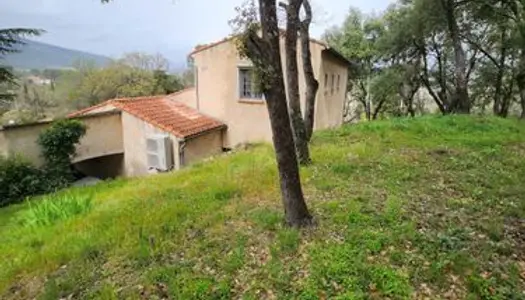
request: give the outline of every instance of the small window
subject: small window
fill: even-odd
[[[333,96],[335,89],[335,74],[332,74],[331,83],[331,93]]]
[[[263,99],[263,94],[257,90],[257,88],[254,76],[253,69],[251,68],[239,68],[239,97],[243,99]]]
[[[328,74],[325,73],[325,82],[324,80],[325,93],[327,93],[328,89]]]
[[[337,83],[336,88],[337,86],[337,90],[339,93],[341,86],[341,81],[340,83],[341,76],[339,75],[337,75]]]

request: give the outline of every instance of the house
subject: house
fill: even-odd
[[[218,120],[205,115],[186,105],[172,100],[167,96],[152,96],[148,97],[113,99],[71,114],[69,117],[81,120],[87,127],[86,135],[82,138],[77,148],[77,155],[71,159],[74,167],[84,175],[105,178],[142,176],[153,172],[177,170],[185,166],[222,152],[223,138],[226,125]],[[20,154],[35,165],[40,166],[44,163],[37,141],[41,132],[51,125],[52,119],[29,124],[17,124],[0,127],[0,155],[8,156],[16,154]]]
[[[52,80],[45,78],[40,77],[40,76],[31,75],[26,77],[26,80],[30,83],[41,86],[44,85],[51,85],[52,81]]]
[[[77,148],[77,155],[73,159],[74,167],[85,175],[103,178],[122,176],[130,177],[146,175],[153,172],[178,170],[188,165],[244,143],[269,142],[272,138],[269,118],[263,94],[257,92],[252,63],[238,54],[232,38],[194,49],[190,55],[195,71],[195,87],[168,95],[115,99],[72,113],[68,117],[81,119],[88,127],[87,133],[81,140]],[[343,122],[343,111],[347,87],[349,62],[324,43],[311,39],[312,62],[316,78],[321,82],[316,99],[314,126],[316,130],[340,126]],[[48,126],[50,122],[40,122],[35,124],[8,126],[0,129],[0,154],[20,153],[37,165],[43,163],[36,141],[40,132]],[[301,67],[299,70],[300,102],[304,112],[305,100],[305,79]],[[285,64],[284,37],[282,43],[283,66]],[[298,55],[298,64],[302,67],[302,58]]]
[[[195,75],[195,88],[173,96],[170,98],[179,101],[196,109],[200,112],[220,120],[229,127],[224,136],[224,148],[231,148],[244,143],[265,141],[271,143],[272,137],[269,118],[263,95],[257,91],[254,81],[252,62],[240,56],[231,37],[218,42],[196,48],[189,56],[194,65]],[[348,71],[350,63],[332,48],[322,42],[312,39],[310,43],[314,73],[320,84],[316,100],[314,126],[315,130],[337,127],[343,123],[343,111],[348,79]],[[305,79],[302,70],[302,57],[298,55],[300,99],[303,112],[305,103]],[[283,61],[283,68],[285,72],[284,36],[281,40],[281,54]]]
[[[77,163],[77,168],[85,174],[95,176],[98,169],[112,165],[111,169],[116,169],[119,176],[131,177],[144,175],[152,172],[178,170],[184,166],[222,152],[223,136],[226,125],[220,121],[205,115],[186,105],[172,100],[167,96],[148,96],[150,97],[127,98],[110,100],[69,115],[70,119],[89,116],[93,117],[102,116],[111,112],[119,114],[120,122],[117,127],[121,129],[123,155],[110,161],[84,160],[88,157],[98,157],[99,153],[88,155],[84,152],[90,152],[90,145],[102,142],[83,139],[81,140],[76,161],[82,159],[84,163]],[[104,135],[103,129],[99,134]],[[103,160],[105,156],[101,156]]]
[[[81,116],[80,119],[89,129],[86,134],[82,139],[82,147],[78,147],[77,151],[79,155],[74,158],[74,163],[92,160],[97,160],[106,163],[114,162],[112,167],[100,169],[97,174],[88,174],[103,178],[114,177],[119,176],[119,158],[123,157],[122,128],[121,129],[120,115],[116,112],[109,111],[95,116],[91,115]],[[37,142],[39,134],[51,125],[53,120],[47,119],[33,123],[25,124],[10,124],[0,128],[0,155],[5,156],[21,155],[26,160],[37,166],[42,166],[45,161],[41,154],[41,149]]]

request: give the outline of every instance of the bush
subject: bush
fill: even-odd
[[[46,196],[41,199],[30,203],[29,209],[22,211],[19,217],[19,221],[23,226],[30,227],[37,227],[48,226],[57,223],[57,222],[69,219],[77,215],[84,214],[90,211],[92,207],[92,195],[65,194],[63,195],[56,195]]]
[[[0,157],[0,207],[20,202],[26,197],[54,191],[67,186],[73,181],[73,176],[70,159],[76,152],[76,145],[80,139],[86,132],[86,126],[77,120],[61,120],[54,123],[39,136],[38,143],[41,147],[42,153],[46,162],[43,169],[39,169],[19,157],[14,157],[6,158]]]
[[[42,132],[39,137],[38,142],[42,149],[42,154],[46,162],[45,167],[46,176],[50,179],[49,184],[55,189],[67,186],[73,179],[73,174],[70,165],[70,161],[76,152],[76,145],[86,133],[86,126],[78,120],[64,119],[53,123],[53,125]]]
[[[0,207],[6,206],[12,204],[22,201],[26,197],[43,193],[47,190],[46,186],[45,177],[42,171],[33,166],[28,162],[17,156],[8,158],[0,157]]]

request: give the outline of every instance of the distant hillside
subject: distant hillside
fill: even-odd
[[[26,40],[26,44],[20,47],[21,52],[7,55],[5,60],[0,62],[2,64],[6,64],[18,69],[34,69],[57,68],[67,68],[72,66],[75,61],[82,60],[88,60],[93,61],[100,66],[107,64],[110,60],[110,58],[103,56],[75,50],[68,49],[44,43],[34,41]]]

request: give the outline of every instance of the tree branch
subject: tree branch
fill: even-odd
[[[471,46],[473,46],[488,58],[496,67],[500,68],[503,66],[500,66],[497,60],[487,51],[479,44],[468,37],[467,36],[463,36],[463,39],[467,41]]]

